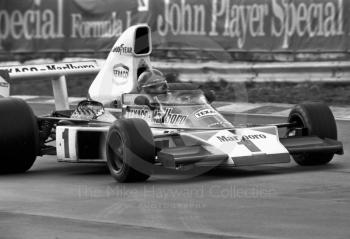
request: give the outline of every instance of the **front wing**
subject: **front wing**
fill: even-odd
[[[247,128],[232,130],[208,131],[200,132],[182,133],[176,136],[162,138],[162,142],[166,141],[169,147],[164,147],[158,154],[158,158],[165,167],[174,168],[185,165],[212,166],[220,165],[233,166],[248,166],[268,164],[289,163],[292,155],[303,153],[327,153],[342,154],[343,150],[341,142],[329,139],[321,139],[317,137],[293,137],[280,139],[278,133],[277,127],[273,126],[269,127]]]
[[[164,134],[163,132],[154,135],[157,154],[157,162],[167,168],[175,168],[188,165],[203,166],[247,166],[267,164],[288,163],[291,159],[291,155],[303,153],[327,153],[342,154],[343,150],[342,144],[337,141],[329,139],[321,139],[317,137],[303,137],[279,138],[277,127],[273,126],[268,127],[250,128],[246,128],[231,130],[187,131]],[[58,160],[66,162],[106,162],[105,149],[106,137],[109,127],[107,126],[100,127],[72,126],[59,126],[56,130],[56,143]]]

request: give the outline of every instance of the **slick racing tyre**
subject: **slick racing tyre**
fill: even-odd
[[[296,123],[298,128],[306,128],[303,136],[317,136],[322,139],[327,138],[337,140],[337,129],[335,119],[330,109],[327,105],[320,103],[306,103],[295,106],[290,113],[289,118],[289,123]],[[293,155],[294,160],[300,165],[306,166],[319,165],[323,165],[329,163],[332,159],[334,155],[333,153],[326,154],[322,153],[304,153],[302,154]],[[290,129],[288,135],[293,134],[293,129]]]
[[[106,145],[107,164],[111,174],[117,181],[122,183],[131,182],[140,182],[145,181],[150,177],[155,159],[155,146],[152,133],[149,127],[145,121],[141,119],[122,119],[116,121],[110,128],[107,136]]]
[[[37,120],[32,110],[27,103],[20,99],[8,98],[2,98],[0,101],[0,147],[1,151],[0,162],[0,174],[19,173],[23,173],[30,169],[34,162],[39,152],[39,133]]]

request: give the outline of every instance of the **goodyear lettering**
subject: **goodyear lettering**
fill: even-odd
[[[113,48],[112,52],[122,55],[123,54],[132,54],[133,50],[133,48],[131,47],[127,47],[123,45],[125,44],[121,44],[121,45],[114,48]]]
[[[151,111],[147,109],[143,108],[144,109],[129,109],[126,113],[126,118],[141,118],[147,121],[148,122],[156,124],[163,124],[180,125],[184,124],[188,116],[186,115],[179,114],[173,113],[173,109],[171,108],[166,108],[164,112],[158,109]]]
[[[262,134],[259,134],[255,135],[243,135],[242,137],[236,136],[217,136],[216,138],[221,142],[228,142],[241,141],[239,140],[245,141],[250,140],[265,139],[267,138],[266,135]]]

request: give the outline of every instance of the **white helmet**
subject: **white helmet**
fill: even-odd
[[[148,94],[162,94],[167,92],[168,88],[167,82],[165,79],[164,75],[158,70],[153,69],[155,70],[147,71],[143,72],[138,79],[138,89],[140,92],[142,91]]]

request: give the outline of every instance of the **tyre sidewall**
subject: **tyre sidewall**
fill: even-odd
[[[145,121],[138,119],[123,119],[115,122],[111,127],[108,134],[106,143],[107,145],[107,163],[112,176],[119,182],[126,182],[145,181],[152,174],[155,155],[155,149],[152,132]],[[113,134],[118,134],[122,140],[123,148],[123,159],[124,165],[120,170],[116,170],[109,154],[113,153],[111,148],[113,144],[112,140]]]
[[[337,129],[335,119],[331,111],[327,105],[319,103],[307,103],[298,105],[291,110],[289,117],[289,122],[292,123],[296,121],[302,121],[296,123],[301,123],[303,127],[307,128],[307,136],[316,136],[322,139],[327,138],[337,140]],[[300,165],[308,166],[317,165],[321,165],[329,163],[335,154],[305,153],[303,154],[293,155],[294,160]]]
[[[0,110],[1,114],[0,123],[0,145],[2,149],[2,155],[0,161],[0,173],[21,173],[27,171],[33,164],[40,150],[38,124],[37,119],[28,104],[22,100],[11,98],[0,99]]]

